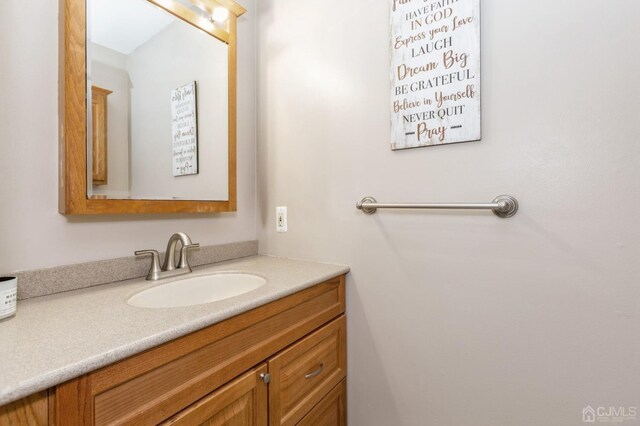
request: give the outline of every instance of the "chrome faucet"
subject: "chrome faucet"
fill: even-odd
[[[188,250],[199,247],[199,243],[193,243],[188,235],[182,232],[173,234],[170,238],[168,243],[162,268],[160,266],[160,259],[158,251],[154,250],[142,250],[134,252],[136,256],[151,255],[152,259],[151,267],[146,279],[156,281],[162,279],[181,275],[193,272],[188,261]],[[179,241],[181,243],[180,254],[177,268],[175,262],[176,247]]]

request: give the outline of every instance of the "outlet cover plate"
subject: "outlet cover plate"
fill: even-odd
[[[287,207],[276,207],[276,231],[280,233],[284,233],[288,231]]]

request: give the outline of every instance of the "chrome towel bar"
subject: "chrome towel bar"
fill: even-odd
[[[376,199],[372,197],[366,197],[356,204],[356,208],[367,214],[372,214],[376,213],[377,209],[437,209],[460,210],[490,210],[496,215],[501,218],[509,218],[515,215],[518,210],[518,202],[514,197],[506,195],[497,196],[491,203],[436,203],[406,204],[378,203]]]

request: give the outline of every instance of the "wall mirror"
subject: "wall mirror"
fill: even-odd
[[[236,140],[236,21],[246,11],[232,0],[61,0],[60,119],[60,212],[64,214],[196,213],[236,211],[235,145]]]

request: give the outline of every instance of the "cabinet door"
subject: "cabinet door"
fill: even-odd
[[[200,400],[163,423],[163,425],[189,425],[224,426],[266,426],[268,419],[267,408],[268,388],[259,375],[268,373],[266,364],[247,373],[225,386]]]
[[[270,426],[284,426],[295,425],[337,385],[346,377],[346,318],[342,316],[312,334],[293,345],[269,361],[269,371],[271,375],[269,395]]]
[[[108,105],[107,96],[113,92],[94,86],[92,86],[92,173],[93,185],[106,185],[108,182],[108,154],[107,150],[108,142]]]

